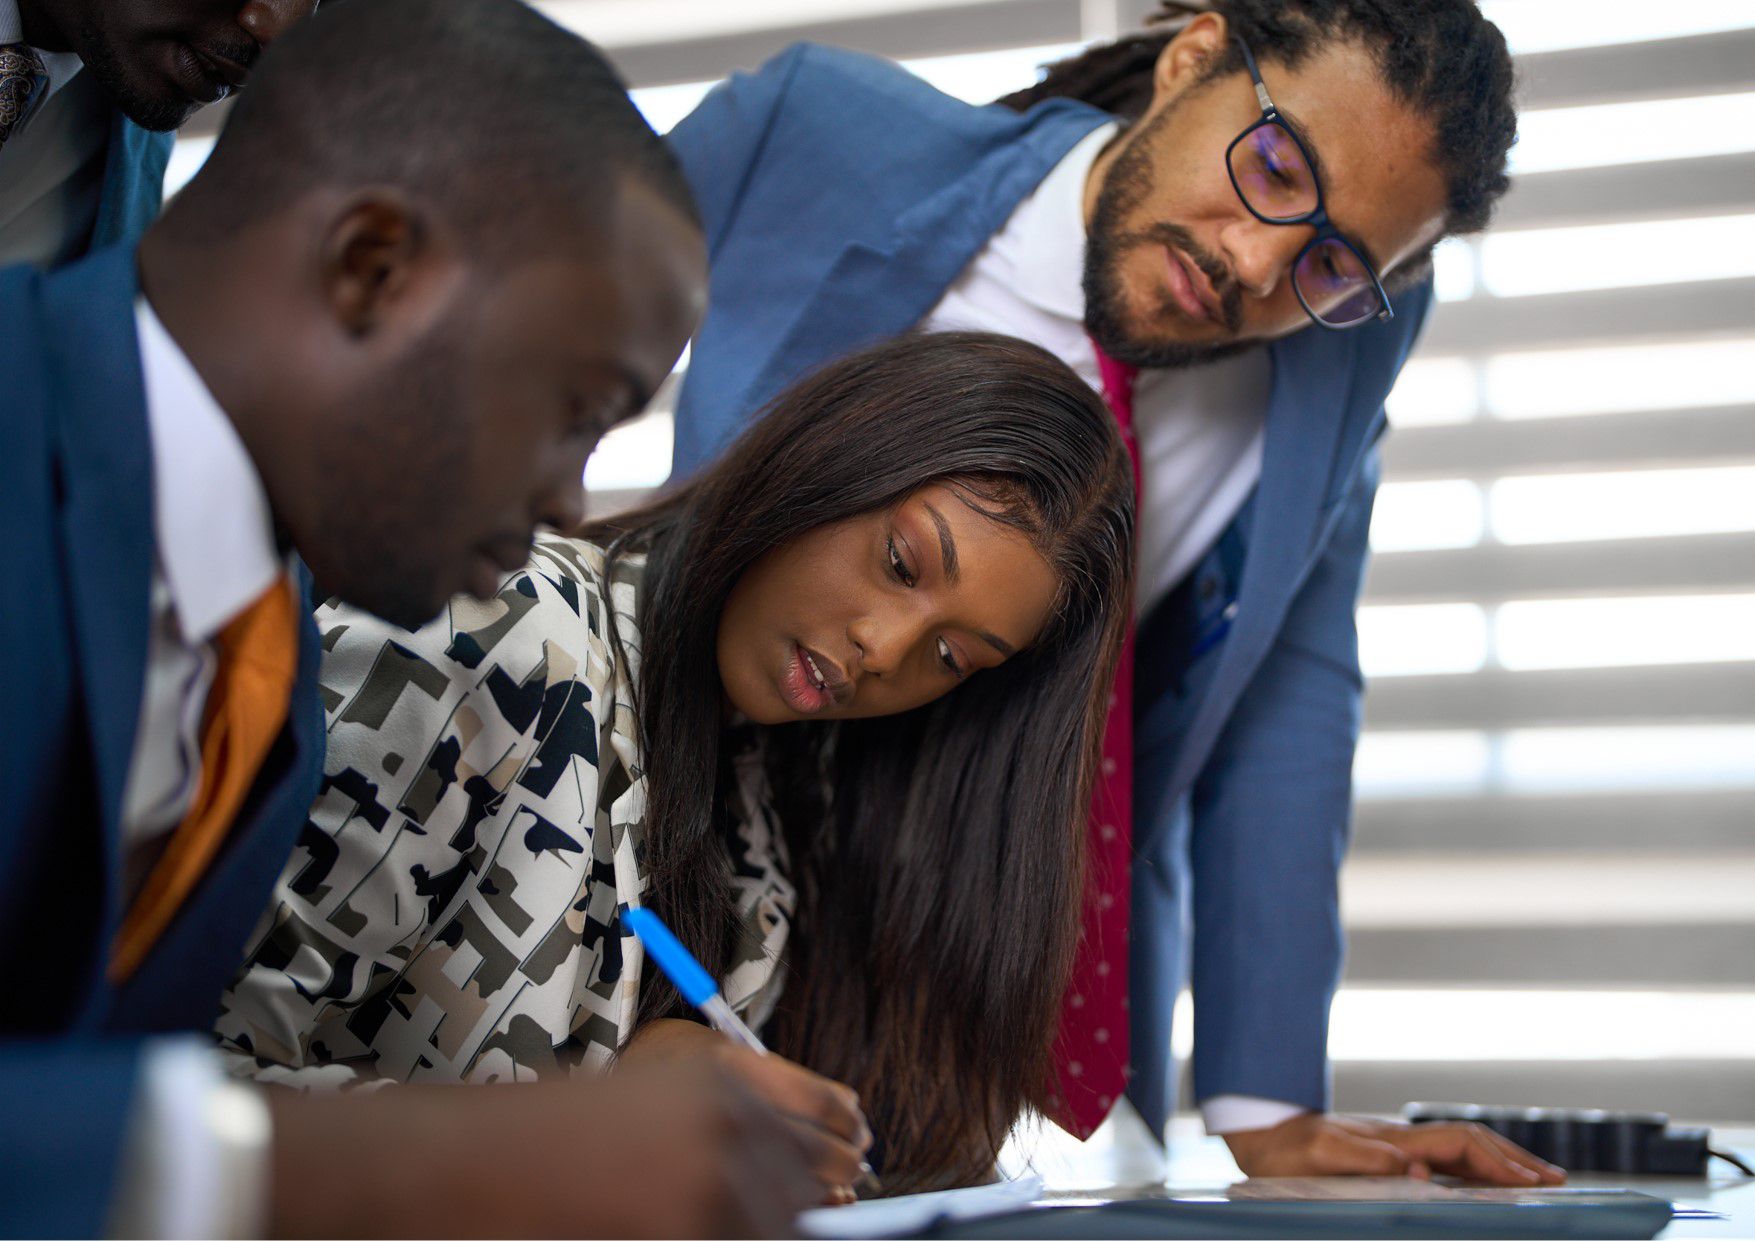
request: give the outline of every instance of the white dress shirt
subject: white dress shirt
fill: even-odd
[[[143,298],[135,306],[153,457],[155,556],[146,680],[135,747],[124,798],[123,828],[131,844],[174,828],[190,807],[199,773],[200,725],[215,666],[212,641],[222,627],[264,592],[286,567],[276,547],[268,500],[257,471],[229,418]]]
[[[1180,581],[1225,530],[1259,479],[1266,408],[1271,388],[1271,362],[1264,346],[1215,363],[1176,370],[1141,370],[1135,383],[1133,414],[1143,482],[1136,531],[1136,612],[1142,616]],[[985,330],[1021,337],[1050,351],[1101,392],[1098,362],[1084,325],[1085,187],[1092,165],[1119,127],[1101,125],[1068,152],[948,288],[920,326],[927,330]],[[1200,1105],[1208,1132],[1221,1133],[1268,1127],[1306,1110],[1288,1102],[1233,1095],[1210,1098]]]
[[[265,591],[288,566],[276,548],[269,506],[258,472],[226,413],[143,297],[134,303],[153,463],[155,560],[150,594],[150,633],[140,719],[124,795],[123,846],[134,851],[171,832],[187,812],[200,779],[200,723],[216,665],[212,641],[221,628]],[[260,1235],[266,1198],[268,1110],[254,1089],[229,1080],[207,1038],[153,1039],[145,1053],[110,1226],[119,1235],[162,1237]]]
[[[115,111],[113,101],[75,54],[46,52],[35,49],[48,77],[47,92],[0,150],[0,267],[23,261],[54,266],[84,246],[95,221]],[[0,0],[0,45],[23,43],[23,27],[16,0]]]

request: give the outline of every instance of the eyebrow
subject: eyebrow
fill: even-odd
[[[1331,184],[1326,164],[1319,149],[1311,138],[1308,127],[1275,99],[1274,108],[1280,119],[1295,135],[1309,159],[1311,169],[1319,184],[1326,187]],[[1384,265],[1369,245],[1362,238],[1337,227],[1346,241],[1357,248],[1381,281],[1385,273]],[[1327,194],[1323,205],[1325,212]]]
[[[985,642],[1002,655],[1008,657],[1016,654],[1016,648],[998,636],[982,630],[978,635]]]
[[[940,512],[928,502],[922,504],[930,516],[936,529],[947,580],[954,585],[959,581],[960,572],[957,549],[948,522]],[[1003,656],[1008,657],[1016,654],[1016,648],[998,636],[986,631],[981,631],[976,635]]]
[[[960,571],[957,549],[948,522],[936,508],[928,503],[922,505],[929,514],[936,528],[945,573],[949,582],[953,585],[959,583]]]

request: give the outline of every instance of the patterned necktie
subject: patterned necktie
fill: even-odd
[[[1131,905],[1133,628],[1130,620],[1109,702],[1099,775],[1093,795],[1089,833],[1089,871],[1080,939],[1072,978],[1062,1011],[1056,1057],[1057,1079],[1051,1099],[1051,1118],[1082,1140],[1100,1125],[1125,1090],[1129,1071],[1128,944]],[[1136,500],[1140,489],[1140,466],[1133,428],[1133,391],[1136,369],[1111,358],[1094,342],[1105,397],[1130,456]]]
[[[171,921],[219,849],[287,716],[298,660],[298,596],[291,579],[283,574],[257,600],[224,627],[217,638],[218,663],[205,706],[198,791],[186,816],[173,833],[125,916],[112,948],[109,976],[117,984],[131,976]]]
[[[22,127],[46,89],[48,80],[42,61],[33,48],[22,44],[0,45],[0,148],[4,146],[15,131]]]

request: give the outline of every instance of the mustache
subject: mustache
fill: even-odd
[[[1223,263],[1200,245],[1188,231],[1177,225],[1165,222],[1125,234],[1119,239],[1125,248],[1140,244],[1171,245],[1181,251],[1208,279],[1220,303],[1220,316],[1226,329],[1234,334],[1241,330],[1242,314],[1242,291]]]

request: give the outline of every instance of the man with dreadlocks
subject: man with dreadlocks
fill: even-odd
[[[1327,1115],[1327,1018],[1342,959],[1336,876],[1345,847],[1361,690],[1354,621],[1377,477],[1384,402],[1428,312],[1431,249],[1443,237],[1482,229],[1508,184],[1504,164],[1516,130],[1506,43],[1470,0],[1207,0],[1162,3],[1145,30],[1050,67],[1037,85],[982,109],[946,97],[888,61],[803,44],[720,86],[670,135],[702,208],[713,260],[710,307],[678,405],[676,477],[687,476],[726,445],[746,418],[800,374],[875,339],[916,328],[1006,331],[1048,348],[1101,390],[1134,442],[1140,489],[1136,590],[1137,662],[1118,679],[1090,828],[1090,901],[1075,974],[1062,1014],[1058,1081],[1044,1085],[1042,1106],[1071,1131],[1086,1136],[1125,1095],[1160,1135],[1172,1103],[1169,1024],[1187,970],[1195,996],[1194,1092],[1210,1130],[1224,1134],[1246,1174],[1457,1173],[1514,1185],[1556,1181],[1560,1172],[1473,1126],[1404,1127]]]

